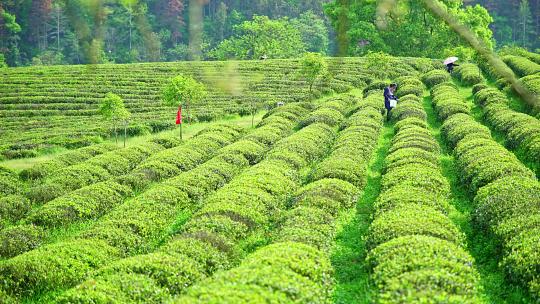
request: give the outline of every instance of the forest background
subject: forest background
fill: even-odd
[[[394,9],[381,20],[377,10],[378,0],[254,0],[250,1],[230,0],[0,0],[0,66],[106,63],[123,63],[192,60],[256,59],[265,55],[269,58],[297,58],[307,51],[320,53],[330,56],[360,56],[375,51],[382,51],[397,56],[406,56],[439,58],[449,55],[473,57],[475,52],[442,21],[429,13],[422,0],[394,0]],[[472,29],[488,48],[497,49],[509,46],[519,46],[536,52],[540,47],[540,0],[441,0],[452,14]]]

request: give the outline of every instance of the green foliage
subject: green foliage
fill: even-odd
[[[434,70],[427,73],[422,76],[422,80],[426,86],[430,87],[430,88],[436,85],[450,80],[450,75],[446,72],[442,70]]]
[[[0,224],[3,226],[17,221],[22,218],[31,210],[32,206],[29,200],[25,197],[21,195],[6,195],[0,199],[0,218],[2,222]]]
[[[324,54],[329,54],[329,43],[330,45],[328,28],[324,19],[310,10],[303,13],[297,18],[291,20],[292,25],[299,30],[306,49],[306,51]]]
[[[309,52],[304,55],[300,62],[301,66],[300,73],[309,83],[310,93],[312,90],[313,85],[318,78],[325,76],[327,72],[328,66],[322,54],[318,53],[313,53]]]
[[[171,106],[188,105],[188,107],[191,103],[196,104],[202,101],[202,100],[207,94],[206,90],[205,85],[199,82],[190,76],[176,76],[170,80],[168,84],[163,88],[162,95],[162,99],[166,105]]]
[[[7,63],[5,62],[5,58],[4,54],[1,54],[0,52],[0,70],[1,68],[5,68],[7,67]]]
[[[455,69],[455,74],[460,81],[464,84],[469,86],[484,82],[486,82],[482,74],[480,69],[475,64],[468,63],[462,64]]]
[[[289,20],[285,18],[273,20],[265,16],[260,16],[254,15],[252,21],[246,21],[241,24],[234,27],[235,34],[232,38],[222,41],[217,48],[211,51],[209,56],[218,60],[233,59],[258,59],[262,56],[266,55],[270,58],[287,58],[296,57],[305,52],[305,46],[300,31],[291,24]]]
[[[505,63],[520,77],[522,77],[535,74],[540,73],[540,64],[523,57],[517,56],[507,55],[502,58]]]
[[[36,248],[41,245],[44,233],[43,229],[34,225],[20,225],[6,228],[0,232],[0,256],[6,258],[10,258]]]
[[[367,261],[374,270],[373,279],[380,289],[379,297],[381,301],[415,302],[428,298],[434,301],[449,301],[453,303],[484,303],[479,297],[480,287],[479,283],[480,278],[474,267],[473,258],[457,245],[451,242],[430,236],[418,235],[396,238],[377,247],[368,254]]]
[[[351,55],[364,55],[370,51],[383,51],[398,56],[416,56],[434,58],[439,58],[443,57],[445,49],[467,45],[444,21],[433,15],[427,10],[423,2],[415,1],[401,1],[397,3],[386,4],[387,7],[378,7],[379,2],[366,0],[349,3],[335,0],[325,6],[325,11],[329,17],[338,35],[346,35],[347,45],[342,46]],[[488,48],[492,48],[492,33],[488,26],[493,20],[485,8],[478,6],[471,6],[463,7],[463,1],[441,1],[453,15],[465,24],[471,27],[474,32]]]

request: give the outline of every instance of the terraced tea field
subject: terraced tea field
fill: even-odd
[[[311,99],[305,82],[295,77],[299,62],[286,60],[236,63],[237,77],[245,89],[237,95],[220,84],[222,63],[181,63],[108,66],[11,69],[4,71],[0,97],[4,151],[34,150],[47,145],[66,145],[70,138],[104,136],[96,115],[96,102],[109,90],[124,96],[138,124],[169,125],[171,111],[160,104],[158,90],[169,76],[180,73],[193,75],[207,84],[212,94],[193,113],[200,119],[209,110],[217,121],[183,141],[172,135],[155,134],[124,148],[103,142],[71,150],[20,171],[0,166],[0,298],[2,303],[538,303],[540,297],[540,122],[533,112],[473,64],[462,64],[451,76],[436,64],[413,58],[402,58],[386,74],[362,68],[363,58],[328,59],[334,78],[321,81]],[[245,112],[252,99],[261,105],[262,117],[253,127],[218,120],[225,113]],[[392,81],[398,83],[399,102],[387,120],[381,90]],[[66,140],[57,142],[54,136],[59,129]],[[283,101],[286,105],[275,107],[276,101]],[[90,129],[84,123],[96,122]]]

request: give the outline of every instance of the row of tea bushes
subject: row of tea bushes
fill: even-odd
[[[48,229],[66,227],[82,221],[99,218],[122,203],[136,192],[142,190],[141,186],[146,177],[146,185],[164,176],[152,175],[148,178],[142,169],[137,169],[133,172],[104,182],[94,183],[53,200],[42,206],[30,210],[25,206],[21,206],[30,213],[19,225],[7,228],[0,232],[0,254],[4,257],[11,257],[36,248],[41,245]],[[166,150],[155,143],[151,145],[161,147],[156,156],[165,151],[174,150],[180,154],[192,157],[183,162],[177,162],[175,169],[176,173],[189,170],[209,159],[218,146],[227,138],[232,141],[241,134],[241,129],[223,126],[203,131],[193,139],[176,148]],[[116,150],[110,153],[118,153],[127,156],[126,152],[134,152],[131,148]],[[146,158],[145,154],[135,153],[135,159]],[[193,151],[205,149],[206,153],[188,154]],[[98,159],[109,154],[105,153],[89,160]],[[134,157],[129,157],[130,161],[136,164]],[[71,166],[60,170],[64,173]],[[21,216],[26,217],[26,213],[20,211]],[[215,145],[210,145],[213,140],[217,141]],[[135,152],[139,152],[136,148]]]
[[[230,113],[249,114],[251,107],[247,107],[254,102],[260,108],[279,101],[288,103],[307,100],[323,94],[348,91],[352,88],[348,80],[368,77],[356,59],[348,58],[339,63],[330,65],[330,69],[337,77],[315,83],[313,93],[309,93],[309,85],[299,74],[300,63],[296,60],[246,61],[234,63],[217,62],[205,63],[164,63],[148,65],[101,65],[90,68],[73,66],[51,67],[34,67],[10,69],[0,72],[4,80],[0,85],[0,128],[5,131],[0,141],[0,153],[7,157],[35,156],[38,150],[51,146],[69,146],[84,145],[85,141],[77,140],[87,136],[86,144],[95,143],[108,134],[108,126],[103,122],[97,120],[97,103],[110,91],[121,96],[132,114],[131,124],[134,132],[146,130],[156,131],[173,126],[173,111],[162,104],[160,90],[169,78],[181,74],[191,75],[207,85],[210,94],[201,104],[193,106],[189,114],[196,121],[205,121],[218,118]],[[240,83],[238,88],[224,83],[223,78],[235,77]],[[329,63],[336,60],[328,59]]]
[[[492,233],[502,244],[503,259],[501,265],[512,281],[518,281],[529,287],[533,296],[540,298],[540,278],[538,270],[539,263],[537,254],[540,249],[540,233],[538,224],[540,217],[540,185],[535,177],[534,173],[527,168],[511,153],[492,139],[487,128],[474,120],[471,116],[460,113],[449,117],[443,123],[442,132],[450,146],[454,151],[458,172],[461,172],[460,180],[462,185],[466,186],[475,197],[475,208],[474,219],[476,226]]]
[[[23,169],[20,173],[20,177],[24,180],[39,180],[49,176],[58,170],[66,167],[81,163],[91,158],[117,149],[117,146],[110,144],[99,144],[74,150],[61,154],[54,158],[54,159],[38,163],[27,169]]]
[[[382,124],[382,117],[380,109],[382,102],[381,96],[372,94],[369,101],[359,103],[351,117],[344,123],[345,129],[339,133],[329,156],[316,166],[311,182],[298,190],[293,201],[293,208],[285,213],[272,234],[273,243],[264,247],[249,255],[239,266],[227,271],[221,272],[189,289],[185,296],[177,298],[173,303],[191,303],[199,301],[207,303],[251,303],[255,302],[304,303],[331,303],[333,283],[332,279],[333,271],[330,261],[329,251],[337,229],[336,221],[341,212],[352,207],[366,182],[358,182],[357,176],[365,176],[368,162],[375,147]],[[361,164],[357,166],[334,166],[337,161],[348,161]]]
[[[519,56],[507,55],[502,58],[503,61],[520,77],[536,74],[540,73],[540,64],[537,63],[527,58]]]
[[[465,250],[464,235],[447,215],[451,208],[448,202],[450,194],[450,185],[441,172],[439,145],[427,127],[423,106],[419,103],[410,103],[406,107],[416,107],[417,112],[424,112],[424,115],[405,116],[397,122],[395,128],[396,132],[388,155],[385,161],[384,172],[381,184],[381,193],[375,203],[375,217],[369,229],[366,240],[369,251],[367,261],[372,271],[372,278],[378,290],[378,303],[414,303],[426,301],[432,302],[465,303],[483,303],[480,297],[480,277],[474,266],[474,260]],[[398,103],[396,111],[403,105]]]
[[[43,246],[0,263],[0,275],[7,279],[2,283],[5,290],[16,296],[36,294],[44,291],[74,284],[83,278],[93,269],[110,262],[123,256],[146,250],[154,245],[163,235],[180,211],[191,205],[190,201],[186,194],[181,190],[166,186],[162,188],[158,185],[116,207],[89,229],[85,230],[73,239]],[[222,147],[235,141],[241,133],[237,128],[222,127],[222,130],[207,130],[192,140],[193,144],[193,151],[198,150],[199,159],[190,159],[186,167],[180,168],[178,161],[169,165],[176,167],[174,177],[182,172],[196,167],[205,161]],[[116,181],[122,184],[132,186],[132,182],[144,177],[144,171],[141,175],[133,175],[131,180],[127,178]],[[164,159],[160,164],[167,164]],[[187,143],[181,146],[187,147]]]
[[[242,173],[231,182],[203,201],[202,207],[184,224],[179,233],[163,245],[157,252],[119,261],[99,271],[97,275],[92,281],[96,283],[96,288],[87,288],[88,284],[84,283],[60,296],[60,302],[70,303],[74,301],[90,302],[101,297],[107,297],[114,300],[132,302],[161,303],[171,295],[180,294],[190,285],[220,269],[231,267],[237,259],[242,256],[243,247],[249,244],[249,240],[265,232],[277,215],[285,208],[289,197],[298,188],[300,170],[326,153],[328,145],[334,138],[333,131],[327,125],[313,124],[278,142],[267,155],[265,160]],[[146,292],[140,294],[129,286],[119,282],[132,281],[134,276],[138,277]],[[275,111],[276,115],[286,116],[283,111]]]
[[[475,95],[475,102],[481,106],[483,111],[486,122],[496,130],[504,135],[508,147],[513,150],[540,176],[540,120],[529,115],[512,110],[508,105],[508,100],[504,94],[497,90],[490,88],[483,89],[479,89]]]
[[[465,63],[460,65],[455,69],[454,74],[464,85],[473,85],[484,82],[485,80],[480,69],[479,69],[477,65],[470,63]]]

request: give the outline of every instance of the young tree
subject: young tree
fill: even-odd
[[[100,104],[99,111],[103,118],[110,121],[113,124],[116,144],[118,143],[117,128],[119,122],[122,122],[124,126],[124,148],[126,144],[127,130],[127,126],[128,120],[131,115],[129,111],[125,108],[124,102],[121,97],[113,93],[107,93],[105,97]]]
[[[312,88],[315,81],[326,74],[328,66],[322,54],[317,53],[307,52],[301,60],[300,65],[301,63],[301,68],[300,72],[303,77],[308,81],[309,85],[309,90],[311,94]]]
[[[197,81],[190,76],[184,76],[180,75],[171,79],[169,83],[164,88],[162,92],[162,98],[166,105],[178,107],[182,106],[186,107],[188,122],[192,122],[189,111],[191,105],[199,103],[207,94],[205,85]]]

